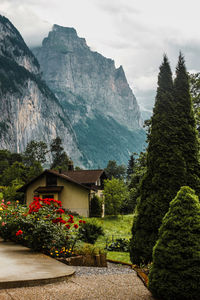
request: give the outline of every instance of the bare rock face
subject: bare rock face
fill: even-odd
[[[131,152],[140,152],[143,148],[145,137],[145,133],[141,126],[141,119],[139,107],[135,98],[128,84],[122,67],[115,68],[114,61],[106,58],[96,52],[91,51],[87,45],[85,39],[78,37],[75,29],[54,25],[52,30],[47,37],[43,40],[42,47],[34,48],[33,52],[39,61],[44,80],[58,98],[60,103],[68,112],[71,123],[77,137],[81,150],[88,158],[93,167],[105,166],[110,159],[114,159],[119,163],[126,163]]]
[[[55,96],[41,79],[40,74],[39,63],[32,53],[28,48],[16,28],[11,24],[7,18],[0,16],[0,112],[0,148],[5,148],[13,151],[22,152],[31,140],[44,141],[49,144],[58,134],[62,138],[65,149],[69,156],[78,164],[82,165],[87,164],[87,160],[81,153],[79,149],[76,137],[66,112],[62,107]]]

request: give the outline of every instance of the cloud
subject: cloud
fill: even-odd
[[[15,0],[10,0],[9,2],[5,0],[3,0],[3,5],[0,6],[0,13],[8,18],[19,31],[22,35],[26,43],[31,47],[36,46],[41,44],[42,40],[44,37],[48,32],[52,26],[48,21],[43,20],[37,16],[37,15],[32,8],[30,4],[34,3],[34,5],[35,5],[34,1],[29,0],[29,6],[26,5],[27,1]]]
[[[0,12],[10,19],[20,32],[29,46],[34,46],[40,44],[42,40],[48,33],[54,23],[64,26],[73,27],[77,30],[79,36],[85,38],[89,47],[105,56],[113,59],[117,66],[122,65],[125,71],[126,77],[138,100],[142,103],[149,103],[154,101],[154,97],[157,86],[157,76],[159,71],[159,67],[162,61],[163,53],[167,53],[173,73],[174,72],[177,62],[180,49],[185,56],[186,64],[188,70],[200,70],[200,62],[199,58],[200,48],[199,25],[199,12],[198,1],[189,2],[185,1],[181,1],[181,9],[179,1],[169,0],[163,9],[163,1],[157,0],[142,0],[138,1],[134,0],[44,0],[0,0]]]

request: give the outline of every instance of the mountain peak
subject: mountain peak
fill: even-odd
[[[37,60],[27,46],[24,41],[20,33],[19,32],[9,20],[5,17],[0,15],[0,55],[11,59],[17,63],[19,65],[23,67],[29,71],[35,74],[39,74],[39,65]]]
[[[77,33],[75,29],[71,27],[65,27],[55,24],[54,23],[52,30],[53,31],[59,32],[63,32],[63,33],[72,35],[77,36]]]

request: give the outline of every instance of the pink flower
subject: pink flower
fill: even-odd
[[[2,199],[2,202],[4,202],[4,199]]]
[[[2,222],[2,226],[5,226],[7,224],[4,222]]]
[[[10,205],[12,203],[9,201],[8,200],[7,205]]]

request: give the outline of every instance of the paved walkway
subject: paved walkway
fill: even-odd
[[[79,300],[92,300],[96,299],[103,300],[111,300],[115,299],[124,300],[153,300],[151,294],[134,271],[128,274],[93,275],[88,275],[80,276],[76,275],[69,276],[73,274],[73,269],[53,259],[41,254],[32,253],[29,249],[12,243],[6,243],[0,242],[0,300],[58,300],[62,299]],[[35,284],[52,282],[58,280],[63,280],[61,281],[38,286],[30,286]],[[10,288],[14,282],[18,286],[31,285],[27,287]]]
[[[4,242],[0,241],[0,288],[6,288],[26,286],[31,286],[41,284],[54,282],[64,280],[74,273],[74,269],[73,268],[63,264],[54,259],[42,254],[33,252],[29,249],[20,245],[10,242]]]

